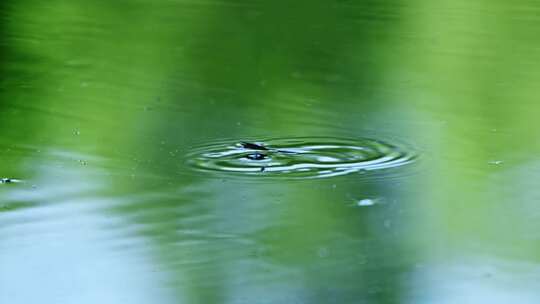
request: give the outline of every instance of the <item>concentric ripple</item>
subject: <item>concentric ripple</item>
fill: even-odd
[[[412,162],[417,156],[409,149],[374,139],[341,139],[321,137],[283,138],[263,140],[218,142],[195,148],[188,156],[188,163],[197,170],[208,171],[227,172],[248,175],[271,176],[280,176],[292,178],[319,178],[398,167]]]

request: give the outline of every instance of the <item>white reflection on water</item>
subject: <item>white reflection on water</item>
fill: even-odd
[[[518,303],[523,304],[532,303],[540,303],[540,291],[538,287],[540,283],[540,265],[536,263],[499,259],[475,257],[418,266],[413,276],[412,285],[407,287],[411,294],[407,303],[423,304],[432,303],[448,304],[452,303],[469,304],[485,303],[496,304]]]
[[[0,303],[21,304],[36,303],[174,303],[173,298],[163,286],[163,272],[157,272],[148,252],[128,252],[115,249],[121,237],[118,232],[105,228],[122,220],[118,217],[111,217],[99,210],[105,206],[116,202],[100,199],[96,194],[101,183],[92,179],[92,173],[96,173],[88,167],[80,168],[75,165],[60,168],[56,166],[41,166],[40,175],[33,181],[38,181],[40,187],[15,189],[8,195],[11,200],[30,202],[33,206],[0,214]],[[92,197],[90,190],[96,191]]]

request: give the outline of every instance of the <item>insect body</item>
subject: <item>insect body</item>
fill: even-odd
[[[247,149],[258,150],[268,150],[267,148],[261,145],[253,143],[245,142],[241,142],[240,144],[243,148]]]

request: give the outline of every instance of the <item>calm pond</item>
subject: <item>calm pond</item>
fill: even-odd
[[[103,1],[19,1],[1,1],[0,11],[0,303],[112,303],[406,303],[540,303],[540,101],[540,4],[536,1],[319,1],[296,2],[231,0]]]

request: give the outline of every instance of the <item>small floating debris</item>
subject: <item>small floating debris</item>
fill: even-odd
[[[17,183],[21,182],[21,180],[12,178],[0,178],[0,184]]]
[[[500,165],[504,162],[501,160],[491,160],[493,161],[489,161],[488,164],[493,165]]]

